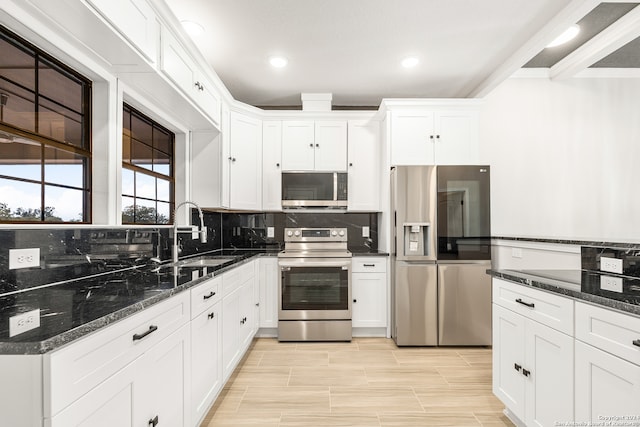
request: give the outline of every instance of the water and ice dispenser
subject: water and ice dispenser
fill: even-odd
[[[430,256],[429,249],[431,247],[429,239],[431,235],[430,231],[431,223],[403,223],[404,237],[404,256]]]

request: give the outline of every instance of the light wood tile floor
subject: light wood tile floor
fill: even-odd
[[[232,426],[236,427],[251,426],[273,427],[322,426],[384,427],[389,426],[480,426],[493,427],[514,425],[501,413],[504,407],[491,391],[491,350],[482,348],[398,348],[392,340],[380,338],[355,338],[351,343],[280,343],[275,339],[261,338],[256,339],[218,398],[201,427]]]

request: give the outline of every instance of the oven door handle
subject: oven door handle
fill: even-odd
[[[279,265],[281,270],[294,268],[297,267],[341,267],[344,269],[349,269],[352,263],[351,260],[346,261],[328,260],[312,260],[307,259],[300,261],[279,261]]]

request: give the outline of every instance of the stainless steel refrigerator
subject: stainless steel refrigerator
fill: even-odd
[[[398,346],[483,346],[491,344],[491,282],[486,270],[491,266],[490,221],[490,171],[488,166],[397,166],[391,172],[392,225],[394,232],[394,246],[392,252],[392,336]]]

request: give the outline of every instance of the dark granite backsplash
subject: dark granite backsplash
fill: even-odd
[[[0,296],[10,293],[38,286],[131,267],[149,262],[151,258],[156,257],[164,261],[172,259],[173,232],[171,227],[139,227],[97,228],[80,226],[76,228],[0,228]],[[377,214],[361,213],[250,213],[204,212],[204,221],[208,234],[207,244],[184,234],[179,235],[182,247],[181,257],[209,252],[224,248],[253,248],[282,249],[283,245],[284,227],[346,227],[348,231],[348,248],[354,252],[365,252],[378,249]],[[40,248],[40,267],[9,270],[9,248]],[[362,238],[362,226],[370,226],[370,237]],[[267,227],[274,227],[274,238],[267,238]],[[193,215],[193,224],[200,224],[195,209]]]
[[[629,248],[615,247],[599,247],[581,246],[581,265],[583,270],[596,271],[600,271],[601,265],[601,257],[615,258],[622,260],[623,271],[620,275],[632,277],[640,277],[640,250],[637,245],[629,245]],[[616,274],[607,272],[606,274]]]

